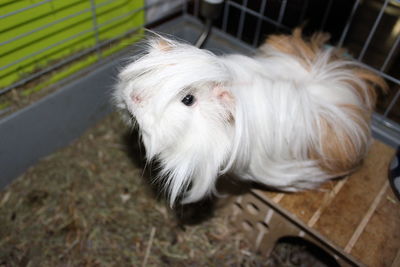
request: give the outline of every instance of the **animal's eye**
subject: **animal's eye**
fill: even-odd
[[[195,97],[193,95],[189,94],[185,96],[181,101],[181,102],[187,106],[189,106],[193,105],[195,101]]]

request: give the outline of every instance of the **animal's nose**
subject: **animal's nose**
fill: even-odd
[[[142,97],[140,95],[133,93],[131,93],[130,96],[131,100],[135,103],[141,103],[142,101]]]

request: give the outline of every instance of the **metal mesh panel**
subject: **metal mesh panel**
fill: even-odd
[[[381,94],[378,101],[376,119],[380,121],[386,126],[399,133],[400,109],[399,102],[400,92],[399,88],[400,82],[400,49],[399,45],[400,39],[400,0],[369,0],[365,1],[355,0],[350,1],[316,0],[226,0],[224,6],[221,18],[216,21],[214,26],[239,40],[256,47],[261,44],[268,34],[280,32],[287,33],[296,26],[303,26],[305,34],[310,34],[316,31],[322,31],[331,33],[331,44],[340,47],[346,48],[351,56],[362,63],[368,68],[385,78],[389,84],[391,90],[386,94]],[[187,9],[189,14],[199,18],[199,0],[195,0],[188,5]]]

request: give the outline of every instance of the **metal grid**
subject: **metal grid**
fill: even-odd
[[[93,27],[77,33],[58,42],[49,44],[49,45],[28,55],[18,58],[14,61],[4,65],[0,63],[0,71],[8,69],[15,65],[35,56],[43,53],[49,50],[62,45],[69,41],[74,40],[88,33],[94,33],[96,41],[95,45],[66,57],[61,60],[42,69],[32,73],[25,77],[5,87],[0,89],[0,96],[27,83],[68,64],[80,58],[88,55],[92,53],[96,53],[101,54],[101,49],[111,44],[143,29],[149,25],[147,21],[143,24],[129,30],[113,38],[105,40],[100,40],[99,35],[99,31],[106,26],[143,11],[147,12],[152,9],[168,4],[169,5],[174,2],[179,3],[182,7],[184,0],[177,0],[165,1],[161,0],[150,3],[140,8],[135,9],[106,21],[99,24],[96,15],[97,9],[112,4],[114,0],[106,0],[98,4],[95,3],[94,0],[88,0],[90,3],[90,8],[84,9],[75,13],[53,21],[27,32],[24,32],[10,39],[0,41],[0,46],[12,43],[20,39],[49,28],[56,25],[72,19],[86,13],[90,13],[92,17]],[[45,0],[5,14],[0,14],[0,24],[3,19],[22,13],[29,12],[34,8],[58,0]],[[157,19],[162,19],[177,11],[172,9],[171,11],[163,14]],[[102,58],[99,55],[98,59]]]
[[[374,119],[379,121],[384,127],[388,127],[396,133],[400,133],[399,118],[395,118],[396,122],[392,120],[392,110],[399,105],[400,91],[400,65],[398,70],[388,67],[395,64],[394,60],[399,61],[400,44],[400,0],[375,0],[363,1],[359,0],[347,1],[336,1],[330,0],[318,1],[306,0],[302,1],[296,0],[226,0],[220,20],[215,22],[216,27],[239,40],[247,43],[255,48],[261,43],[267,34],[279,32],[288,32],[296,26],[305,25],[305,32],[326,31],[332,34],[332,45],[348,48],[353,57],[362,63],[369,69],[379,74],[387,80],[391,88],[389,94],[380,96],[382,102]],[[382,51],[374,51],[373,42],[382,37],[381,29],[387,22],[387,13],[397,15],[397,20],[391,25],[386,25],[391,31],[387,39],[381,41],[388,43],[391,38],[390,46],[385,50],[383,55]],[[362,23],[368,8],[372,7],[376,10],[372,17],[368,15],[368,21],[363,29],[365,33],[357,48],[351,42],[358,38],[356,31]],[[199,12],[200,0],[196,0],[187,6],[187,14],[201,19]],[[347,2],[342,10],[338,10],[337,2]],[[376,57],[379,52],[379,62],[371,62],[370,57]],[[243,32],[254,32],[246,38]],[[318,3],[318,8],[312,8]],[[307,25],[311,20],[313,25]],[[338,16],[339,11],[343,14]]]

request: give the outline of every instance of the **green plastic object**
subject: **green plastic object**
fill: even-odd
[[[140,8],[144,7],[144,0],[71,0],[67,1],[63,0],[44,1],[40,0],[0,1],[0,16],[6,16],[1,18],[0,31],[0,90],[37,71],[50,66],[72,55],[96,45],[98,41],[110,40],[144,24],[145,18],[144,10]],[[40,90],[95,62],[99,59],[107,56],[135,42],[140,38],[142,30],[137,34],[133,34],[112,46],[108,45],[98,53],[94,53],[73,62],[53,73],[39,83],[24,89],[23,95],[27,95]],[[92,12],[94,4],[95,7],[95,17]]]

